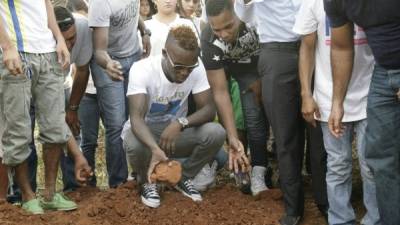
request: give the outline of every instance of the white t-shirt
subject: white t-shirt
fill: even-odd
[[[48,27],[48,20],[45,2],[45,0],[36,0],[34,1],[30,0],[8,1],[2,0],[0,3],[0,18],[10,39],[17,48],[19,52],[34,53],[46,53],[55,52],[56,48],[56,42],[51,31]]]
[[[146,123],[155,123],[172,121],[187,114],[187,100],[190,93],[196,94],[208,90],[210,87],[207,78],[205,69],[200,59],[199,60],[199,66],[192,71],[192,72],[184,82],[180,84],[176,83],[171,83],[166,77],[162,69],[161,62],[162,56],[161,54],[157,56],[151,56],[133,64],[130,70],[129,81],[127,93],[127,96],[138,94],[146,94],[149,98],[145,119]],[[122,137],[124,137],[126,131],[130,129],[130,121],[128,120],[125,125]]]
[[[331,107],[332,92],[333,86],[331,68],[330,54],[331,32],[328,19],[323,8],[323,0],[309,0],[303,1],[297,16],[293,31],[301,35],[306,35],[317,31],[318,38],[316,46],[315,79],[313,96],[319,107],[321,115],[320,121],[327,122],[330,113]],[[366,114],[367,96],[371,79],[374,62],[374,58],[367,42],[365,34],[360,27],[355,26],[354,42],[355,48],[355,56],[352,77],[350,81],[344,103],[344,114],[343,121],[348,122],[360,120],[366,118]]]
[[[169,24],[166,24],[161,22],[154,16],[149,20],[145,21],[146,28],[150,30],[152,34],[150,38],[151,46],[151,50],[150,54],[151,56],[155,56],[161,54],[163,49],[170,29],[177,26],[184,25],[191,27],[197,36],[196,28],[194,26],[192,22],[186,19],[182,18],[181,19],[177,13],[176,15],[176,19]]]
[[[109,27],[108,48],[108,53],[113,56],[121,58],[131,56],[141,49],[137,36],[137,30],[139,18],[139,0],[90,0],[89,5],[89,10],[88,15],[90,27]]]

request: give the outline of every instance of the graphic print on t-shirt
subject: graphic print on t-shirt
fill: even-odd
[[[136,18],[138,11],[138,5],[136,1],[131,1],[131,3],[129,4],[124,8],[113,14],[110,19],[110,25],[118,29],[122,29],[124,28],[126,24],[128,24],[133,20]]]
[[[254,29],[246,29],[245,25],[244,28],[240,29],[239,33],[239,37],[237,39],[235,43],[231,44],[223,41],[219,39],[215,39],[212,44],[221,49],[223,53],[222,60],[226,61],[230,63],[251,63],[251,57],[259,55],[260,50],[259,45],[258,37]],[[221,59],[216,57],[212,59],[218,61]]]
[[[177,91],[171,96],[158,96],[152,97],[151,104],[148,112],[146,116],[146,118],[152,121],[166,121],[177,116],[178,113],[181,112],[182,102],[184,100],[185,96],[185,92],[181,91]]]
[[[354,44],[357,45],[362,45],[367,44],[367,39],[363,29],[360,27],[356,25],[354,25]],[[331,44],[331,31],[329,18],[326,16],[325,15],[326,20],[325,27],[325,44],[328,46],[332,45]]]

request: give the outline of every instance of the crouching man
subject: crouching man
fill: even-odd
[[[165,161],[169,158],[188,158],[182,165],[182,177],[175,188],[194,201],[201,201],[202,197],[198,191],[194,189],[191,179],[200,171],[205,164],[211,161],[214,156],[222,146],[226,137],[225,130],[218,124],[212,122],[215,116],[215,109],[205,70],[198,56],[200,52],[196,36],[190,27],[184,26],[178,26],[170,30],[166,43],[161,55],[150,57],[136,63],[131,67],[127,94],[129,101],[130,120],[125,124],[123,135],[125,149],[129,163],[134,167],[138,175],[138,182],[141,186],[141,200],[147,206],[155,208],[160,205],[160,199],[155,183],[150,183],[150,175],[156,165],[160,162]],[[197,108],[196,112],[187,117],[187,97],[192,91]]]

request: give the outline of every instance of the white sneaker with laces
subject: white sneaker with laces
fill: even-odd
[[[209,163],[208,162],[194,178],[192,181],[194,188],[198,191],[206,191],[207,189],[215,184],[215,180],[217,169],[218,164],[217,161],[214,160],[210,167]]]
[[[254,166],[252,169],[250,181],[251,181],[251,191],[253,196],[257,195],[261,192],[267,190],[268,190],[268,188],[265,183],[265,179],[266,167],[258,166]]]

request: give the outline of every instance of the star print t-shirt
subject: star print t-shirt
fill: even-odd
[[[237,37],[234,43],[228,43],[218,38],[213,32],[209,24],[202,33],[201,38],[202,57],[206,70],[215,70],[223,68],[230,72],[239,74],[242,72],[253,72],[257,73],[257,65],[260,49],[259,41],[256,29],[242,22],[240,25]]]
[[[186,116],[187,112],[187,99],[190,92],[194,94],[202,92],[210,88],[209,85],[204,67],[199,59],[199,66],[195,68],[184,82],[179,84],[170,82],[166,77],[161,67],[162,55],[157,55],[144,59],[133,64],[130,70],[129,81],[127,93],[127,96],[138,94],[145,94],[149,97],[147,113],[145,117],[146,123],[157,123],[170,121],[183,116]]]

